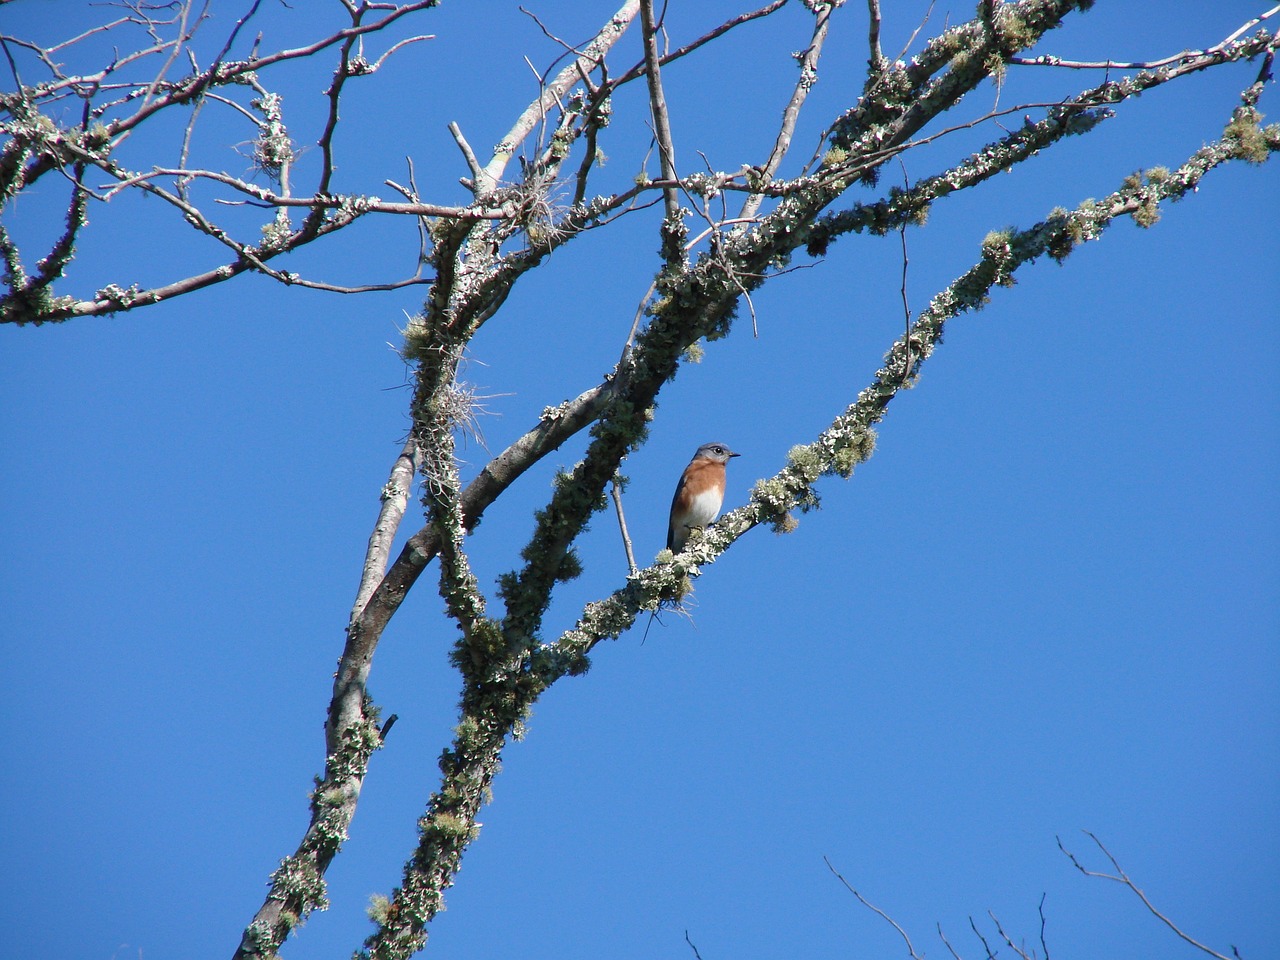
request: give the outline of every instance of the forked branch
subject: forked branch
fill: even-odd
[[[1188,935],[1154,905],[1146,895],[1125,872],[1116,859],[1096,835],[1086,829],[1085,834],[1091,839],[1112,865],[1116,873],[1110,874],[1087,869],[1063,844],[1061,838],[1057,838],[1058,847],[1084,876],[1109,880],[1122,884],[1136,895],[1149,912],[1184,941],[1217,960],[1233,960],[1229,957],[1216,951]],[[1237,952],[1234,960],[1240,960]]]

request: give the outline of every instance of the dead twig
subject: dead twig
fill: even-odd
[[[634,575],[639,571],[636,563],[631,539],[627,527],[621,494],[623,486],[619,476],[615,475],[610,490],[618,520],[623,544],[630,574]]]
[[[1096,835],[1085,829],[1084,833],[1092,840],[1111,863],[1116,873],[1110,874],[1089,870],[1063,844],[1060,838],[1056,838],[1059,848],[1079,871],[1086,876],[1110,880],[1121,884],[1133,892],[1148,910],[1152,914],[1184,941],[1218,960],[1231,960],[1229,958],[1193,938],[1180,929],[1175,923],[1157,909],[1143,892],[1124,871],[1116,859]]]
[[[841,883],[859,902],[882,918],[893,927],[902,938],[908,950],[909,956],[914,960],[924,960],[921,956],[917,954],[908,935],[903,928],[884,911],[870,902],[851,886],[848,882],[834,867],[828,858],[824,856],[823,860],[833,874]]]

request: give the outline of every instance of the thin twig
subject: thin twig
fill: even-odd
[[[1047,944],[1046,933],[1047,922],[1044,910],[1044,906],[1047,896],[1047,892],[1042,892],[1042,897],[1038,906],[1038,911],[1040,919],[1040,941],[1044,957],[1044,960],[1050,960],[1050,952]]]
[[[1246,32],[1265,20],[1280,13],[1280,5],[1277,5],[1259,16],[1247,22],[1226,38],[1218,45],[1219,48],[1231,43]]]
[[[516,8],[523,14],[530,18],[544,35],[554,43],[562,47],[565,53],[552,64],[550,69],[554,69],[555,65],[568,53],[580,58],[584,54],[580,48],[576,47],[560,37],[554,34],[550,30],[535,13],[521,5]],[[540,83],[545,83],[545,76],[539,76]]]
[[[769,15],[780,9],[786,4],[787,0],[775,0],[765,6],[730,19],[693,41],[661,57],[659,61],[660,66],[665,66],[689,54],[733,29],[744,24]],[[612,82],[610,89],[626,84],[644,75],[647,70],[646,61],[642,60]]]
[[[450,121],[448,128],[463,155],[471,174],[473,182],[478,190],[484,171],[477,158],[472,148],[456,122]]]
[[[1015,944],[1003,928],[1000,922],[993,911],[988,910],[988,915],[992,920],[999,934],[1006,944],[1011,949],[1023,960],[1033,960],[1033,957],[1028,954],[1024,949]]]
[[[607,109],[608,97],[602,87],[608,83],[608,69],[606,61],[600,60],[601,85],[593,83],[590,73],[582,67],[580,63],[575,63],[581,80],[588,95],[583,115],[581,135],[585,141],[582,158],[575,176],[574,206],[581,204],[586,197],[587,180],[591,170],[601,156],[598,149],[598,138],[601,127],[608,120]]]
[[[391,56],[406,46],[423,41],[437,39],[432,33],[405,38],[395,43],[375,61],[362,66],[357,74],[352,76],[368,76],[377,72]]]
[[[1185,942],[1219,960],[1230,960],[1226,956],[1201,943],[1188,935],[1155,907],[1140,888],[1128,877],[1116,859],[1096,835],[1089,831],[1083,831],[1097,846],[1112,864],[1116,871],[1115,875],[1090,870],[1084,867],[1074,855],[1066,849],[1060,838],[1056,838],[1058,847],[1085,876],[1111,880],[1122,884],[1132,891],[1142,902],[1150,912]]]
[[[902,260],[900,295],[904,313],[904,334],[909,340],[911,321],[911,312],[909,304],[907,288],[909,261],[907,237],[906,232],[907,222],[904,218],[898,228],[901,248]],[[905,163],[899,158],[903,176],[904,188],[909,191],[910,185]],[[904,370],[904,386],[909,380],[913,371],[913,365],[909,363]]]
[[[428,262],[428,252],[431,244],[426,218],[420,216],[415,219],[419,238],[419,247],[415,277],[421,275],[422,266]],[[406,157],[406,163],[408,170],[409,187],[406,188],[390,180],[383,181],[388,185],[402,193],[411,203],[419,201],[419,196],[414,165],[412,157]]]
[[[336,171],[334,160],[334,138],[340,118],[340,99],[346,81],[351,74],[351,51],[360,35],[354,34],[344,39],[339,50],[339,63],[329,87],[325,92],[329,102],[325,127],[318,141],[321,152],[320,174],[315,194],[324,195],[329,193],[332,179]],[[313,210],[303,228],[303,233],[310,233],[319,228],[320,214]],[[359,28],[365,8],[358,8],[352,16],[352,28]]]
[[[250,196],[264,206],[329,210],[358,207],[365,213],[371,212],[465,220],[501,220],[511,217],[511,209],[505,206],[477,205],[466,207],[446,206],[415,201],[408,203],[386,202],[370,198],[339,194],[292,197],[281,195],[261,186],[213,170],[157,167],[143,173],[127,173],[99,162],[95,166],[119,178],[115,184],[99,186],[104,192],[99,199],[109,200],[124,189],[142,185],[156,178],[208,179]]]
[[[769,157],[757,172],[760,182],[767,183],[774,177],[790,147],[799,115],[809,91],[817,80],[817,67],[828,31],[830,18],[835,7],[828,3],[816,7],[814,30],[808,47],[800,57],[800,73],[790,99],[784,111],[781,125]],[[762,194],[754,193],[749,195],[739,215],[743,218],[752,218],[758,212],[762,198]]]
[[[1049,55],[1042,55],[1030,58],[1012,57],[1006,61],[1011,64],[1026,66],[1048,66],[1072,69],[1137,70],[1153,70],[1175,63],[1220,52],[1253,27],[1280,13],[1280,4],[1244,24],[1219,43],[1200,51],[1185,51],[1155,60],[1143,61],[1083,61],[1067,60]]]
[[[623,34],[638,12],[640,0],[628,0],[601,29],[576,60],[561,71],[544,89],[538,99],[531,103],[499,142],[492,158],[484,167],[483,185],[477,181],[477,187],[489,192],[495,189],[517,148],[535,128],[547,109],[577,81],[581,70],[591,71],[602,61],[606,53]]]
[[[823,859],[829,869],[848,891],[863,905],[878,915],[892,926],[904,940],[910,956],[914,960],[924,960],[915,951],[911,941],[904,929],[884,911],[869,902],[856,890],[848,882],[834,867],[828,858],[824,855]]]
[[[970,916],[969,920],[971,928],[982,944],[986,953],[986,960],[996,960],[995,954],[993,953],[989,944],[985,937],[978,928],[972,916]]]
[[[963,960],[955,950],[945,935],[939,921],[936,925],[937,933],[951,955],[956,960]]]
[[[166,59],[155,76],[145,87],[141,94],[141,107],[135,115],[146,114],[149,107],[155,103],[165,104],[167,97],[156,97],[157,93],[163,84],[165,76],[184,48],[184,44],[190,41],[208,14],[208,0],[206,0],[205,7],[196,19],[195,26],[188,28],[192,4],[188,2],[181,5],[177,19],[178,25],[178,36],[174,41]],[[117,149],[131,136],[132,130],[120,124],[113,124],[113,149]],[[261,0],[255,0],[253,7],[246,16],[252,16]],[[218,66],[217,61],[207,74],[213,76]],[[231,33],[233,38],[239,27]],[[199,90],[193,91],[198,95]]]
[[[908,51],[921,31],[928,22],[931,16],[936,0],[931,0],[921,20],[906,41],[895,60],[897,62],[905,60]]]
[[[639,571],[636,563],[631,540],[626,523],[621,494],[621,485],[616,475],[611,484],[611,496],[614,502],[622,539],[630,573],[634,575]]]

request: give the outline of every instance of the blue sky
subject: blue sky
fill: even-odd
[[[824,857],[932,956],[946,956],[936,924],[964,957],[982,955],[967,918],[1038,944],[1042,894],[1052,954],[1194,956],[1125,889],[1081,876],[1056,848],[1055,835],[1097,870],[1107,866],[1081,831],[1096,832],[1157,906],[1205,944],[1255,960],[1275,956],[1280,883],[1280,526],[1274,506],[1280,442],[1276,292],[1280,200],[1274,164],[1220,168],[1150,231],[1122,222],[1060,266],[1037,263],[979,314],[964,316],[881,426],[876,455],[785,538],[756,529],[698,580],[694,612],[598,648],[591,673],[551,689],[514,745],[425,955],[465,958],[691,957],[685,931],[705,959],[901,955],[899,936],[837,883]],[[0,528],[9,739],[0,907],[9,955],[54,959],[227,957],[306,823],[308,790],[323,761],[323,712],[379,491],[406,431],[406,371],[393,345],[421,289],[346,299],[246,278],[173,303],[110,318],[0,331]],[[730,465],[729,507],[865,387],[902,323],[898,238],[841,239],[825,261],[771,281],[755,299],[759,337],[745,318],[663,392],[650,443],[628,461],[627,522],[642,558],[661,548],[673,482],[699,443],[719,439],[744,454]],[[513,6],[446,4],[409,29],[435,35],[350,92],[337,186],[385,194],[411,154],[424,195],[457,203],[464,169],[444,125],[455,118],[479,150],[497,140],[537,90],[522,56],[545,65],[555,50]],[[655,215],[641,214],[568,245],[525,281],[473,345],[468,377],[488,399],[483,436],[494,453],[613,366],[656,264]],[[431,571],[397,615],[378,650],[370,690],[400,721],[373,763],[348,844],[328,874],[332,910],[311,917],[284,957],[346,956],[370,930],[362,908],[397,881],[453,722],[457,689]],[[1134,168],[1176,164],[1219,131],[1258,65],[1239,63],[1149,93],[1098,129],[933,210],[928,228],[910,232],[909,300],[916,311],[975,260],[984,234],[1111,191]],[[782,105],[809,22],[798,4],[666,75],[679,160],[723,169],[761,160]],[[1155,58],[1222,40],[1263,3],[1101,2],[1038,49],[1077,58]],[[66,292],[168,280],[216,255],[156,204],[125,200],[98,209]],[[337,281],[392,279],[413,268],[413,225],[371,221],[299,259],[300,268]],[[491,509],[470,543],[484,585],[513,565],[556,466],[572,464],[584,444],[573,442]],[[849,3],[837,21],[795,152],[806,159],[826,121],[855,94],[866,55],[863,7]],[[581,546],[588,572],[552,605],[548,630],[569,626],[583,603],[620,585],[626,568],[612,516],[599,516]],[[645,151],[639,90],[618,100],[600,191],[626,187]],[[65,36],[102,12],[22,0],[0,14],[5,33]],[[1001,102],[1061,99],[1097,76],[1013,70]],[[580,41],[612,12],[608,5],[550,2],[535,9],[554,32]],[[912,178],[933,172],[1000,132],[986,125],[907,158]],[[280,82],[303,141],[330,63]],[[58,196],[44,190],[19,202],[5,226],[37,236],[56,227]],[[672,40],[683,43],[737,8],[673,3]],[[885,49],[904,45],[926,4],[886,4]],[[261,28],[288,44],[306,33],[299,8],[269,10]],[[210,115],[209,145],[237,144],[252,134]],[[925,33],[973,6],[938,4]],[[241,10],[215,3],[219,31]],[[991,104],[984,89],[964,118]]]

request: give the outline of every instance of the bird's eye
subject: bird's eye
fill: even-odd
[[[713,447],[713,452],[719,455],[725,452],[723,447],[717,445]]]

